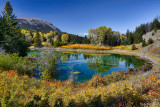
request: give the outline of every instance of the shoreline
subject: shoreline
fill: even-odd
[[[83,53],[92,53],[99,54],[97,53],[108,54],[119,54],[130,55],[135,56],[141,58],[145,60],[153,65],[154,66],[152,67],[157,66],[159,65],[160,67],[160,56],[157,56],[153,54],[149,53],[136,51],[128,50],[121,50],[117,49],[107,50],[93,50],[89,49],[91,50],[87,49],[89,50],[85,49],[77,49],[63,48],[59,48],[49,47],[35,48],[33,47],[29,49],[33,50],[46,51],[53,51],[64,52],[68,52]]]

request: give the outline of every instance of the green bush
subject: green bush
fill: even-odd
[[[33,72],[36,67],[36,63],[30,60],[26,57],[19,57],[19,55],[14,53],[15,54],[4,54],[0,53],[0,70],[6,71],[10,70],[14,70],[18,72],[17,73],[22,75],[26,74],[30,76],[33,75]]]
[[[58,41],[54,42],[54,46],[57,47],[64,46],[62,45],[67,45],[67,43],[61,42],[56,42]]]
[[[149,38],[148,43],[149,46],[151,44],[154,43],[153,39],[151,38]]]
[[[67,43],[61,42],[60,43],[61,46],[67,45]]]
[[[60,42],[54,42],[54,46],[57,47],[61,46],[60,45]]]
[[[132,46],[132,50],[136,50],[137,49],[134,43]]]

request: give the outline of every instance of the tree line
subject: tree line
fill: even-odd
[[[21,32],[24,36],[25,34],[26,39],[29,43],[34,45],[36,47],[41,47],[43,46],[42,43],[45,43],[45,46],[54,46],[56,47],[68,44],[89,44],[90,42],[90,40],[86,37],[88,36],[82,37],[77,35],[65,33],[66,32],[62,33],[59,33],[55,31],[51,31],[47,33],[42,32],[38,30],[36,31],[37,32],[26,29],[22,29]]]
[[[133,32],[132,32],[128,30],[127,29],[126,38],[125,40],[127,45],[134,44],[135,43],[139,43],[144,41],[146,40],[143,40],[142,36],[148,32],[153,31],[155,32],[153,33],[152,34],[153,37],[154,33],[156,33],[156,31],[160,29],[160,23],[158,15],[152,22],[144,24],[139,25],[141,26],[136,27],[135,31]]]
[[[141,26],[136,27],[135,31],[132,32],[132,31],[127,30],[126,34],[124,34],[120,35],[120,33],[116,31],[113,31],[110,27],[108,28],[105,26],[101,26],[95,29],[89,29],[89,33],[88,36],[87,36],[90,41],[91,44],[98,45],[104,45],[113,46],[122,45],[120,44],[125,45],[129,45],[137,43],[142,43],[140,42],[144,43],[143,47],[146,46],[145,43],[147,41],[143,40],[142,36],[148,32],[153,31],[155,32],[151,34],[154,35],[159,28],[160,30],[160,26],[159,17],[157,16],[152,22],[144,24],[139,25]],[[152,41],[154,40],[150,39],[148,40],[148,44],[150,44],[154,42]]]

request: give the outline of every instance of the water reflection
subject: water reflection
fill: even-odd
[[[118,56],[119,55],[98,55],[100,56],[95,56],[91,58],[87,61],[88,65],[89,70],[90,69],[94,69],[94,70],[99,72],[100,73],[104,73],[104,72],[109,70],[114,67],[118,67],[119,63],[119,59],[120,60]]]
[[[132,68],[141,66],[145,64],[146,63],[144,60],[136,58],[137,57],[124,55],[114,54],[105,54],[107,55],[101,54],[90,54],[72,53],[65,53],[57,52],[53,51],[55,52],[41,52],[40,56],[37,56],[41,59],[44,59],[40,62],[42,63],[46,63],[43,65],[47,66],[51,66],[50,67],[48,70],[56,71],[55,78],[61,80],[65,80],[80,81],[80,82],[88,80],[92,78],[92,76],[98,73],[99,73],[103,76],[119,70],[127,70],[128,68]],[[56,66],[52,66],[52,63],[54,64],[56,64]],[[46,60],[46,58],[50,59],[51,60]],[[55,63],[52,62],[57,62]],[[52,60],[53,59],[55,60]]]

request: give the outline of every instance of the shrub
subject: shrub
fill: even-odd
[[[61,42],[60,43],[61,46],[67,45],[67,43]]]
[[[68,44],[63,42],[58,42],[56,41],[52,44],[56,47],[58,47],[63,46]]]
[[[103,86],[107,84],[106,83],[102,77],[100,76],[102,75],[96,75],[89,81],[88,82],[88,86],[93,87]]]
[[[149,46],[151,44],[154,43],[152,38],[149,38],[148,43]]]
[[[84,44],[68,44],[70,45],[62,46],[62,48],[66,48],[79,49],[89,49],[102,50],[110,50],[110,47],[100,46],[96,46]]]
[[[135,75],[132,77],[129,73],[129,77],[127,72],[117,72],[113,73],[110,77],[104,77],[107,78],[102,80],[100,76],[92,77],[94,78],[91,83],[91,87],[88,83],[82,83],[78,84],[70,85],[69,81],[59,82],[61,81],[55,81],[51,82],[51,81],[38,80],[33,78],[29,78],[28,76],[20,76],[20,77],[16,74],[11,77],[8,76],[7,72],[4,72],[0,73],[0,98],[1,104],[0,106],[5,107],[10,107],[8,106],[15,107],[23,107],[25,104],[25,107],[61,107],[91,107],[89,106],[96,107],[103,107],[113,106],[117,107],[124,102],[126,103],[126,106],[130,106],[128,105],[131,104],[136,107],[140,107],[140,103],[144,103],[147,102],[152,103],[157,100],[160,100],[159,96],[160,92],[160,82],[158,77],[159,73],[155,71],[154,70],[153,74],[148,74],[148,76],[140,75],[135,77]],[[108,85],[98,85],[104,82],[107,82],[110,81]],[[97,79],[97,83],[95,85],[94,83]]]
[[[58,41],[54,42],[54,46],[57,47],[61,46],[60,43],[61,42],[56,42]]]
[[[136,50],[137,49],[134,43],[132,46],[132,50]]]
[[[26,57],[19,57],[19,55],[17,54],[4,54],[0,53],[0,69],[4,71],[5,70],[10,71],[8,70],[13,70],[17,71],[17,73],[22,75],[26,74],[30,76],[32,75],[34,70],[36,66],[36,63],[30,60]]]

